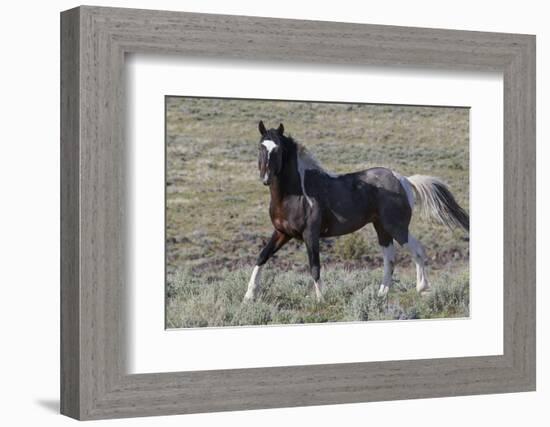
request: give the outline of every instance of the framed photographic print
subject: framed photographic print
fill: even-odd
[[[61,412],[78,420],[189,413],[535,390],[535,36],[94,7],[84,6],[61,13],[62,220],[61,347]]]

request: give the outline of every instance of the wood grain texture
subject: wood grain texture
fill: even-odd
[[[93,419],[297,406],[535,390],[535,36],[262,18],[108,8],[82,7],[62,13],[62,92],[61,96],[62,224],[62,362],[61,395],[62,413],[78,419]],[[175,54],[190,57],[291,62],[294,66],[313,63],[350,67],[373,65],[499,71],[504,74],[504,187],[504,355],[497,356],[265,368],[128,375],[125,368],[126,347],[125,298],[130,273],[126,261],[128,236],[126,220],[126,144],[124,136],[124,55],[128,53]]]
[[[78,417],[80,413],[80,365],[79,326],[80,322],[79,255],[79,110],[80,81],[78,77],[80,68],[79,57],[79,10],[67,11],[61,21],[61,109],[60,113],[61,123],[60,135],[61,137],[60,162],[62,166],[61,175],[61,243],[61,293],[60,297],[61,321],[60,353],[61,357],[60,383],[61,389],[61,412],[73,417]]]

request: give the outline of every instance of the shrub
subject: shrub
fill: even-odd
[[[423,296],[416,294],[414,273],[405,274],[401,271],[395,278],[396,282],[387,297],[378,297],[378,290],[382,275],[382,269],[367,271],[360,269],[330,268],[323,269],[324,301],[320,303],[316,301],[313,283],[309,273],[294,271],[283,272],[266,267],[262,275],[262,284],[256,302],[242,303],[250,273],[249,268],[237,268],[233,271],[221,270],[210,276],[197,277],[185,269],[169,276],[167,290],[167,327],[172,328],[311,323],[343,321],[401,320],[410,319],[465,316],[469,315],[469,269],[457,272],[436,273],[432,279],[432,292]]]
[[[383,319],[385,311],[386,299],[382,297],[378,297],[376,287],[371,285],[367,287],[360,293],[352,297],[348,310],[348,320],[357,320],[362,321]]]
[[[335,248],[336,254],[345,260],[359,260],[363,258],[368,252],[369,247],[367,242],[361,234],[356,232],[342,237],[337,240]]]
[[[441,278],[439,282],[426,297],[425,304],[427,313],[430,317],[469,316],[469,273],[465,272],[458,275],[452,275],[446,274]]]
[[[238,308],[235,312],[231,321],[231,325],[235,326],[248,325],[264,325],[272,322],[272,310],[271,306],[263,302],[249,302],[244,304],[240,304]]]

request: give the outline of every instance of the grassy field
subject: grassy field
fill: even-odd
[[[167,102],[167,196],[166,200],[167,278],[167,328],[184,327],[446,317],[469,316],[469,245],[464,233],[426,222],[414,215],[410,230],[426,247],[429,258],[429,273],[434,289],[430,295],[421,298],[414,293],[415,271],[409,255],[397,247],[395,284],[387,298],[379,299],[374,295],[381,279],[382,258],[372,226],[347,236],[321,241],[322,276],[326,287],[326,298],[322,304],[315,303],[313,288],[307,272],[307,259],[302,242],[290,241],[264,268],[261,296],[256,303],[245,305],[240,303],[257,256],[271,234],[272,228],[268,213],[269,191],[259,181],[257,166],[258,140],[257,122],[261,119],[272,128],[283,122],[287,133],[306,145],[328,170],[336,173],[353,171],[375,166],[389,167],[404,175],[421,174],[437,176],[446,182],[461,205],[469,211],[469,113],[467,109],[452,108],[207,99],[168,97]]]

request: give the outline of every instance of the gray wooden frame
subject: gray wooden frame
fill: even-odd
[[[84,6],[61,13],[61,413],[79,419],[92,419],[299,406],[535,390],[535,36],[476,32],[157,11],[88,7]],[[454,70],[490,70],[504,73],[504,355],[497,356],[436,359],[128,375],[125,370],[125,285],[126,269],[124,95],[124,57],[128,52],[165,53],[196,57],[251,59],[350,65],[374,64],[442,68]]]

